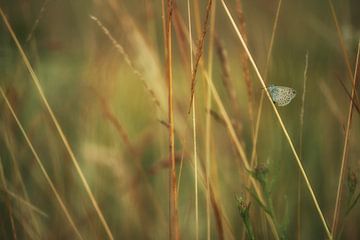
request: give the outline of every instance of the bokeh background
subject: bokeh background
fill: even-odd
[[[169,239],[169,136],[165,49],[162,16],[162,4],[160,0],[114,1],[1,0],[0,5],[27,55],[44,91],[45,95],[73,150],[78,162],[115,239]],[[239,21],[238,0],[226,1],[238,25],[245,24],[249,48],[262,74],[266,74],[267,83],[295,88],[298,96],[288,105],[278,109],[298,152],[327,222],[330,227],[333,216],[350,100],[347,91],[351,92],[352,86],[339,37],[340,33],[352,72],[355,68],[357,45],[360,35],[360,2],[355,0],[333,1],[339,25],[338,32],[328,0],[282,1],[269,64],[267,60],[278,2],[273,0],[241,0],[243,20]],[[0,84],[81,234],[84,239],[104,239],[108,237],[69,155],[43,103],[20,54],[3,20],[0,20]],[[64,214],[2,96],[0,103],[0,152],[1,162],[0,239],[76,239],[76,235]],[[212,185],[216,201],[210,208],[211,239],[247,239],[235,196],[244,196],[250,204],[250,219],[257,239],[274,239],[262,208],[247,190],[249,174],[241,162],[216,104],[212,103],[211,109],[206,109],[207,85],[200,65],[196,80],[196,116],[199,175],[199,239],[207,239],[206,190],[204,184],[206,139],[205,135],[206,117],[211,114],[210,156]],[[266,168],[276,217],[285,239],[325,239],[326,233],[302,178],[299,186],[299,169],[269,101],[264,99],[257,143],[255,151],[258,165]],[[252,154],[255,123],[263,89],[251,66],[244,72],[244,51],[220,2],[213,0],[214,27],[208,26],[201,63],[208,70],[210,61],[212,79],[248,157]],[[191,89],[190,51],[188,42],[187,1],[176,1],[173,18],[173,75],[176,171],[178,179],[178,207],[181,239],[196,239],[192,115],[188,113]],[[358,204],[345,216],[350,197],[347,174],[359,177],[360,161],[360,137],[359,111],[354,107],[351,127],[339,226],[343,226],[340,239],[359,239],[360,208]],[[199,39],[206,14],[207,1],[193,0],[191,4],[193,39]],[[302,100],[307,52],[308,62],[305,101]],[[302,127],[300,122],[302,106],[304,110]],[[219,232],[219,218],[222,223],[223,233]],[[110,31],[106,35],[99,23]],[[354,197],[360,190],[356,183]],[[250,79],[250,86],[244,79]]]

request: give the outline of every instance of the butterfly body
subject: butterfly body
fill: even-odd
[[[291,101],[296,95],[296,91],[293,88],[281,86],[280,86],[271,85],[267,88],[274,103],[278,106],[284,106],[288,105]]]

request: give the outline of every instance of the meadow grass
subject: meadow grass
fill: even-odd
[[[341,5],[330,0],[321,2],[308,1],[300,2],[249,0],[168,1],[90,1],[68,2],[44,0],[29,4],[18,1],[1,3],[0,46],[1,91],[0,140],[0,239],[302,239],[359,239],[360,232],[356,224],[360,220],[359,208],[360,190],[357,183],[360,169],[358,92],[360,37],[357,9],[360,5],[353,1],[346,1]],[[286,107],[276,107],[267,88],[269,83],[296,88],[297,96]]]

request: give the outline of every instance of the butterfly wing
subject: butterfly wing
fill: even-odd
[[[285,106],[290,103],[292,99],[296,96],[296,91],[293,89],[288,87],[280,86],[271,86],[268,88],[273,101],[278,106]]]

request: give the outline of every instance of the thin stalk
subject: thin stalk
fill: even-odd
[[[207,186],[206,193],[206,216],[207,236],[207,240],[211,240],[211,214],[210,210],[211,204],[211,194],[210,190],[211,172],[212,167],[211,162],[211,154],[210,150],[211,140],[211,115],[206,113],[205,126],[205,148],[206,168],[205,166],[206,172],[206,182]],[[216,1],[215,1],[210,11],[211,11],[210,24],[208,57],[208,68],[209,78],[212,79],[213,59],[214,48],[215,22],[216,5]],[[209,110],[212,108],[212,100],[211,89],[209,84],[207,84],[206,91],[206,109]]]
[[[225,0],[221,0],[224,8],[236,32],[250,60],[261,84],[265,91],[271,105],[272,106],[278,120],[286,138],[288,142],[303,176],[314,203],[322,222],[327,235],[329,239],[332,239],[332,235],[329,230],[324,217],[321,210],[316,197],[307,176],[299,157],[296,151],[292,141],[285,126],[279,113],[274,103],[273,102],[269,92],[263,79],[247,46],[230,13],[224,1]]]
[[[341,202],[342,198],[342,190],[344,178],[344,174],[346,166],[347,166],[348,154],[348,146],[350,135],[350,131],[353,109],[354,105],[352,99],[354,99],[356,88],[355,88],[358,76],[359,59],[360,45],[360,41],[359,39],[357,55],[356,59],[355,72],[353,80],[353,84],[350,102],[349,105],[349,109],[347,119],[347,123],[345,132],[345,136],[341,165],[338,183],[336,199],[333,220],[331,229],[334,236],[336,236],[336,233],[339,215]]]
[[[194,92],[194,94],[192,106],[192,108],[193,140],[194,157],[194,174],[195,182],[194,180],[195,196],[195,239],[198,240],[199,238],[199,219],[198,198],[198,169],[197,148],[197,140],[196,131],[197,133],[196,124],[196,97]],[[190,41],[192,41],[192,32],[190,4],[189,0],[187,0],[188,22],[188,28]],[[193,56],[192,51],[193,53],[192,45],[190,45],[190,68],[191,76],[193,73]]]
[[[207,6],[206,9],[206,14],[203,26],[201,35],[199,40],[198,43],[195,60],[195,64],[192,72],[191,83],[191,90],[189,110],[188,112],[190,113],[191,107],[191,105],[193,101],[193,97],[195,92],[196,80],[196,75],[201,58],[203,53],[203,49],[205,40],[205,36],[206,36],[209,19],[211,6],[212,6],[212,0],[208,0]]]
[[[170,239],[178,240],[180,237],[178,221],[177,196],[176,172],[175,153],[174,126],[174,117],[173,94],[173,85],[172,62],[172,24],[173,2],[172,0],[167,0],[167,14],[166,16],[167,20],[165,23],[165,41],[166,73],[166,77],[168,85],[168,110],[169,132],[169,158],[171,162],[171,165],[169,169],[169,208],[170,220],[169,229],[169,233]]]
[[[304,115],[305,102],[306,92],[306,85],[308,77],[307,78],[308,64],[308,53],[307,51],[305,58],[305,66],[303,78],[303,90],[301,107],[300,118],[300,127],[299,146],[299,151],[300,159],[302,159],[303,139],[303,135]],[[297,207],[297,239],[300,240],[301,238],[301,187],[301,176],[299,172],[298,175],[297,180],[298,184],[297,188],[298,192],[298,194],[297,195],[298,197],[297,202],[298,200]]]

